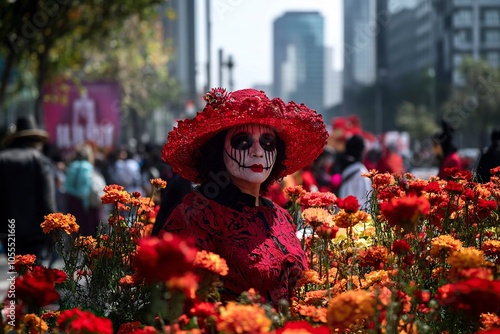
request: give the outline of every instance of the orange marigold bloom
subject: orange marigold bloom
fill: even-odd
[[[114,185],[109,185],[105,186],[104,191],[105,192],[103,196],[101,196],[101,200],[103,204],[112,204],[119,203],[126,204],[130,203],[131,199],[131,194],[126,191],[125,191],[123,186],[116,185],[112,184]]]
[[[290,186],[285,188],[284,191],[285,197],[290,201],[294,203],[299,199],[306,194],[306,192],[301,185],[297,185],[299,186]]]
[[[304,302],[309,305],[313,305],[320,306],[325,305],[327,304],[328,290],[315,290],[307,292],[305,297]]]
[[[299,314],[303,317],[311,319],[313,322],[320,323],[327,323],[327,319],[326,315],[327,313],[327,309],[322,307],[317,307],[313,305],[304,305],[300,304],[296,306],[295,312]]]
[[[384,174],[379,174],[373,175],[372,180],[372,187],[377,190],[380,190],[389,186],[392,185],[396,184],[396,181],[393,175],[389,173],[382,173]]]
[[[16,255],[13,263],[15,272],[20,273],[25,273],[31,271],[36,260],[36,256],[31,254],[26,254],[28,255]]]
[[[436,237],[431,240],[431,248],[430,252],[431,256],[436,257],[443,255],[449,254],[462,248],[462,242],[456,239],[449,235],[441,235]]]
[[[96,247],[97,243],[97,240],[92,236],[78,236],[75,240],[73,244],[75,248],[82,248],[88,250],[92,250]]]
[[[309,225],[314,229],[318,228],[318,227],[323,225],[323,223],[330,219],[331,219],[331,214],[326,209],[315,207],[311,207],[306,209],[302,212],[302,217],[305,223]]]
[[[307,284],[323,284],[322,280],[320,280],[319,273],[313,269],[303,270],[301,277],[297,282],[296,286],[299,287],[303,286]]]
[[[133,276],[131,275],[127,275],[123,277],[119,280],[119,285],[123,287],[135,286],[136,284],[137,279]]]
[[[196,291],[198,287],[199,277],[193,273],[187,271],[184,275],[180,276],[176,276],[169,279],[166,283],[169,289],[174,290],[182,291],[188,298],[192,299],[196,299]]]
[[[150,184],[154,187],[158,189],[162,189],[166,188],[167,182],[160,178],[156,178],[154,179],[150,179]]]
[[[47,323],[35,314],[31,313],[33,314],[27,314],[23,316],[23,320],[22,321],[26,328],[27,332],[31,334],[40,333],[44,333],[48,331],[48,327]]]
[[[70,214],[55,213],[51,213],[44,217],[44,222],[40,225],[42,228],[44,233],[48,233],[57,230],[61,230],[68,234],[75,233],[79,231],[79,226],[76,222],[76,219],[74,215]]]
[[[375,269],[379,269],[383,268],[384,264],[387,263],[389,251],[386,247],[382,246],[372,246],[365,250],[360,250],[358,254],[358,258],[360,266],[365,267],[371,266],[375,268]]]
[[[327,321],[330,328],[333,331],[338,328],[341,332],[359,321],[373,317],[375,312],[375,298],[370,292],[363,290],[349,290],[338,295],[330,300],[327,312]]]
[[[389,286],[393,283],[389,275],[389,272],[385,270],[377,270],[369,272],[365,275],[366,285],[369,286],[378,285],[385,286]]]
[[[494,327],[500,327],[500,317],[497,315],[493,313],[484,313],[480,315],[480,319],[481,325],[483,330],[488,330],[493,328]]]
[[[348,228],[353,226],[357,224],[358,223],[358,219],[356,218],[355,214],[350,214],[346,212],[342,209],[336,214],[332,218],[336,226],[340,228]]]
[[[228,267],[226,261],[217,254],[209,252],[202,250],[197,253],[194,261],[194,265],[199,268],[205,269],[215,273],[222,276],[227,276],[229,268]]]
[[[453,269],[457,269],[474,268],[483,266],[485,262],[484,253],[481,251],[473,247],[467,247],[454,252],[448,257],[447,261]]]
[[[234,302],[229,302],[226,306],[221,308],[219,317],[216,324],[217,330],[224,333],[254,334],[263,333],[270,333],[272,323],[270,319],[266,317],[265,310],[257,305],[241,305]]]
[[[481,248],[485,255],[500,255],[500,240],[488,240],[483,243],[482,248]]]

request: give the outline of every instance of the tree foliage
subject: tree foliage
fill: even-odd
[[[482,59],[475,60],[471,57],[465,57],[460,68],[460,83],[454,87],[449,98],[443,105],[442,111],[443,115],[443,119],[450,123],[450,125],[461,132],[469,134],[473,133],[480,140],[481,145],[484,140],[484,134],[489,132],[492,126],[498,125],[500,117],[500,69],[491,65]]]
[[[78,67],[83,59],[76,51],[80,50],[81,43],[105,39],[113,30],[127,28],[122,25],[132,14],[144,18],[151,14],[153,6],[162,2],[162,0],[56,0],[49,1],[41,0],[23,0],[7,1],[0,1],[0,10],[2,17],[0,24],[0,54],[4,59],[4,64],[0,82],[0,108],[4,103],[9,83],[13,69],[28,70],[32,75],[38,97],[35,107],[37,117],[40,119],[41,89],[46,82],[69,66]],[[62,48],[61,45],[72,45],[76,48]]]
[[[396,121],[397,125],[409,133],[410,137],[414,140],[419,141],[429,138],[432,134],[436,132],[437,128],[433,115],[426,106],[422,105],[417,106],[410,102],[404,102],[397,108]]]

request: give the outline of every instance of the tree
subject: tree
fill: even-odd
[[[71,40],[76,44],[91,40],[102,39],[115,29],[123,28],[123,23],[131,14],[149,16],[151,7],[162,2],[161,0],[54,0],[50,1],[38,0],[0,1],[0,10],[2,17],[0,24],[0,55],[5,59],[0,81],[0,113],[6,98],[7,86],[14,68],[20,68],[20,64],[29,71],[33,73],[35,89],[38,97],[34,107],[36,119],[41,120],[41,96],[40,92],[45,82],[49,80],[65,66],[71,63],[78,64],[78,59],[68,55],[75,55],[74,50],[63,49],[63,55],[55,51],[60,43],[64,44]]]
[[[500,69],[493,66],[481,59],[475,60],[471,57],[465,57],[461,65],[459,71],[459,83],[453,87],[450,96],[443,106],[442,111],[443,119],[451,124],[451,126],[463,133],[468,142],[472,142],[478,138],[480,147],[485,145],[485,138],[491,129],[491,126],[498,125],[500,117]]]
[[[417,106],[409,102],[403,102],[397,109],[396,120],[396,124],[403,129],[408,132],[413,141],[421,141],[430,138],[430,136],[436,132],[438,128],[433,117],[433,114],[428,110],[426,106],[422,105]]]

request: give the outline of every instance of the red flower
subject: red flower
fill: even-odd
[[[112,334],[113,332],[112,323],[110,319],[97,317],[92,313],[75,308],[61,312],[57,320],[57,324],[58,328],[65,333],[75,333],[98,334]]]
[[[492,281],[485,279],[477,278],[473,278],[468,280],[442,286],[438,290],[436,297],[439,302],[443,305],[447,305],[456,308],[463,309],[471,313],[480,314],[490,312],[497,312],[500,308],[500,281]]]
[[[306,334],[310,333],[311,334],[330,334],[330,329],[326,326],[322,326],[314,327],[306,321],[288,321],[283,328],[276,330],[276,334],[285,334],[289,333]]]
[[[57,283],[62,283],[66,280],[68,276],[67,275],[64,271],[58,269],[52,268],[48,268],[41,266],[35,266],[31,274],[38,279],[46,281],[50,283],[59,284]]]
[[[425,188],[425,192],[426,191],[430,193],[439,193],[441,190],[442,189],[440,183],[436,181],[430,181]]]
[[[460,184],[454,181],[450,181],[446,184],[445,189],[445,190],[451,193],[455,193],[459,194],[463,192],[464,189],[462,184]]]
[[[348,213],[354,213],[358,211],[360,207],[360,206],[356,197],[351,195],[348,196],[344,198],[346,199],[338,198],[336,203],[339,208],[343,209]]]
[[[405,254],[409,252],[411,248],[410,244],[405,240],[395,240],[392,245],[392,248],[391,248],[393,252],[399,255],[401,255]]]
[[[388,202],[381,203],[381,212],[386,218],[390,226],[397,226],[405,228],[410,228],[418,222],[419,216],[428,214],[430,207],[429,201],[425,197],[407,196],[409,197],[397,198],[392,199]]]
[[[335,204],[337,199],[336,195],[330,192],[306,192],[300,200],[302,206],[306,208],[313,207],[329,207]]]
[[[166,281],[174,277],[178,277],[184,275],[185,273],[194,269],[194,261],[196,257],[197,251],[189,242],[177,236],[170,233],[163,233],[162,237],[152,237],[139,240],[139,245],[137,253],[134,258],[134,262],[139,274],[149,282],[162,281]]]
[[[53,282],[48,281],[35,276],[31,274],[28,274],[21,277],[17,277],[15,281],[16,293],[16,298],[17,298],[26,303],[35,305],[38,307],[42,307],[56,301],[59,297],[59,293],[55,290],[55,286]]]

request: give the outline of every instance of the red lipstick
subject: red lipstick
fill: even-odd
[[[250,169],[254,172],[262,172],[264,168],[262,167],[264,166],[255,164],[251,166],[250,165]]]

